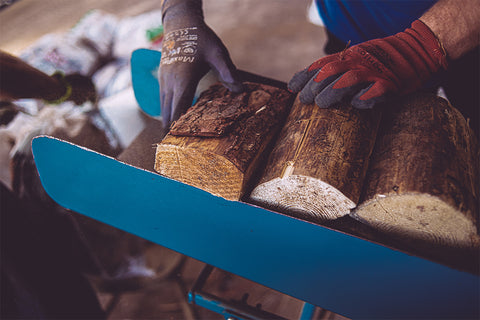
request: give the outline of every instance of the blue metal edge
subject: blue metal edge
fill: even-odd
[[[198,189],[145,170],[137,168],[79,146],[49,137],[37,137],[32,144],[34,156],[43,186],[49,195],[62,206],[136,235],[191,257],[310,303],[352,318],[370,319],[375,318],[479,318],[480,280],[478,276],[456,270],[373,243],[310,223],[245,203],[225,200]]]
[[[162,52],[148,49],[138,49],[133,51],[130,59],[132,83],[135,97],[142,111],[151,116],[157,117],[161,115],[160,90],[158,79],[158,70],[161,58],[161,53]]]

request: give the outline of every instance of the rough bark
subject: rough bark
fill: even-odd
[[[291,112],[270,156],[263,176],[257,187],[252,191],[251,200],[261,205],[308,220],[319,221],[338,218],[347,214],[354,208],[359,199],[369,158],[372,152],[381,114],[375,110],[358,110],[348,106],[338,108],[322,109],[313,104],[304,106],[297,97]]]
[[[162,142],[157,145],[155,170],[161,174],[199,188],[230,200],[239,200],[249,186],[249,182],[265,150],[282,125],[291,105],[292,95],[287,91],[263,84],[247,83],[245,92],[238,94],[231,93],[220,84],[213,86],[202,94],[196,104],[191,108],[172,126],[169,133]]]
[[[411,96],[400,102],[393,112],[385,115],[367,175],[362,203],[352,215],[356,219],[389,233],[406,239],[419,240],[446,245],[467,247],[478,245],[479,154],[477,141],[463,116],[444,99],[430,94],[422,94]]]

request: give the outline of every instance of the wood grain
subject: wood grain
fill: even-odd
[[[358,110],[348,106],[320,110],[315,104],[305,105],[297,98],[278,140],[269,158],[266,169],[259,184],[252,192],[251,199],[256,203],[308,220],[318,221],[337,218],[348,214],[356,205],[359,199],[369,158],[373,148],[381,113],[373,110]]]
[[[172,126],[168,135],[157,145],[155,170],[161,174],[199,188],[230,200],[239,200],[249,186],[249,182],[270,142],[282,126],[291,105],[292,96],[288,91],[262,84],[246,83],[246,91],[240,94],[235,94],[230,92],[220,84],[215,85],[203,93],[196,104]]]
[[[431,94],[411,95],[399,102],[393,112],[385,115],[365,183],[362,203],[352,216],[363,222],[396,236],[455,246],[471,246],[478,245],[479,155],[478,142],[463,116],[444,99]]]

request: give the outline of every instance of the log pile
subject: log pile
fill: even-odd
[[[288,91],[263,84],[246,83],[246,89],[243,93],[237,94],[232,93],[220,84],[214,85],[202,94],[196,104],[187,111],[177,122],[173,124],[167,136],[157,146],[156,153],[155,170],[161,174],[193,186],[200,188],[213,194],[231,200],[239,200],[249,187],[250,180],[270,143],[281,127],[291,106],[292,96]]]
[[[293,96],[285,90],[261,84],[247,83],[247,90],[241,94],[233,94],[218,84],[203,93],[197,103],[170,128],[169,134],[157,145],[155,170],[161,174],[207,191],[230,200],[246,199],[262,206],[303,219],[328,225],[327,221],[341,221],[348,219],[360,226],[402,239],[457,248],[475,248],[480,246],[479,227],[479,151],[478,142],[463,116],[445,100],[431,94],[415,94],[384,108],[384,115],[377,110],[358,110],[348,106],[325,109],[303,104],[297,99],[291,108]]]

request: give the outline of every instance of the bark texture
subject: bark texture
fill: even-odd
[[[315,221],[338,218],[347,214],[355,207],[359,199],[369,159],[373,148],[381,114],[375,110],[358,110],[346,105],[340,108],[320,109],[315,104],[303,105],[297,97],[291,112],[270,156],[264,174],[256,188],[252,191],[251,200],[264,206],[305,219]]]
[[[230,200],[239,200],[249,185],[249,181],[261,159],[265,150],[282,125],[291,106],[292,96],[288,91],[266,85],[253,83],[246,83],[246,91],[239,94],[232,93],[219,84],[213,86],[202,94],[196,104],[187,111],[171,128],[169,133],[162,142],[157,145],[155,170],[161,174],[199,188]]]
[[[362,203],[351,216],[378,229],[407,238],[460,247],[478,245],[478,231],[479,215],[478,211],[479,181],[479,155],[478,142],[463,116],[444,99],[430,94],[417,94],[400,101],[394,111],[385,115],[367,176]]]

